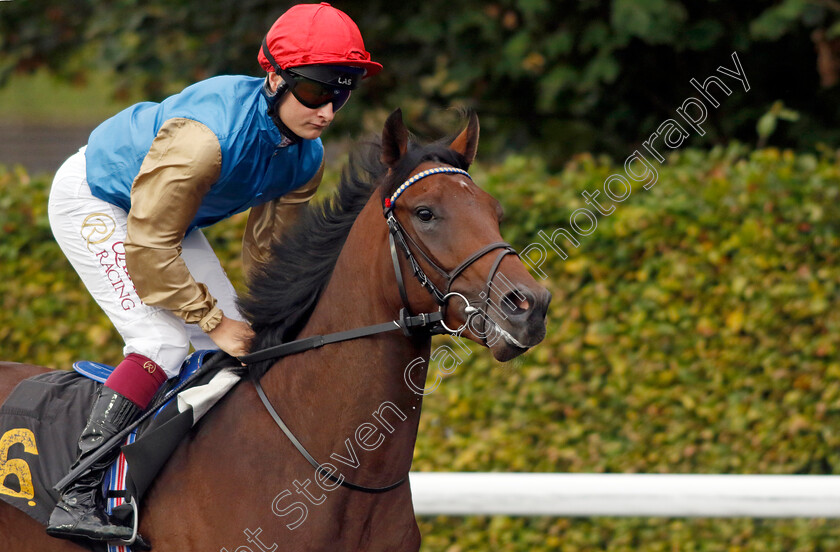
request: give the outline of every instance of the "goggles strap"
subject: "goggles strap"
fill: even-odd
[[[274,68],[276,73],[279,74],[282,70],[278,63],[276,61],[271,54],[267,45],[267,34],[263,39],[261,48],[264,55],[269,62]]]

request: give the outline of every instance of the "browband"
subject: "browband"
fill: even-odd
[[[448,173],[453,173],[465,175],[472,180],[470,174],[465,170],[453,167],[439,167],[423,171],[410,178],[400,185],[392,195],[384,200],[385,206],[385,213],[386,217],[391,211],[397,198],[411,185],[424,178],[435,174]]]

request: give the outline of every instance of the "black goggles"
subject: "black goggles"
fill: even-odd
[[[288,70],[281,70],[280,74],[283,78],[289,90],[300,103],[306,107],[312,109],[320,108],[328,103],[332,103],[334,111],[338,111],[347,101],[351,94],[351,89],[323,83]]]
[[[278,74],[282,76],[288,88],[299,102],[306,107],[312,109],[320,108],[328,103],[332,103],[334,112],[338,110],[346,103],[350,96],[351,90],[356,88],[366,73],[365,69],[351,66],[337,65],[312,65],[296,67],[292,70],[283,70],[271,54],[265,37],[262,42],[262,51],[266,58]]]

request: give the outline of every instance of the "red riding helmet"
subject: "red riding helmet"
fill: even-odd
[[[264,47],[258,54],[259,63],[267,71],[279,72],[278,68],[283,69],[312,65],[342,65],[362,68],[366,71],[365,78],[376,74],[382,69],[382,65],[370,59],[370,55],[365,49],[361,34],[357,26],[348,15],[325,2],[318,4],[301,4],[292,7],[277,19],[268,32],[264,41]],[[272,61],[266,56],[264,49],[268,50]]]

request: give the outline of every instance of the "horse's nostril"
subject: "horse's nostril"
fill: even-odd
[[[531,305],[531,303],[528,298],[522,293],[513,291],[508,293],[503,297],[502,302],[503,309],[508,316],[522,314],[528,311]]]

